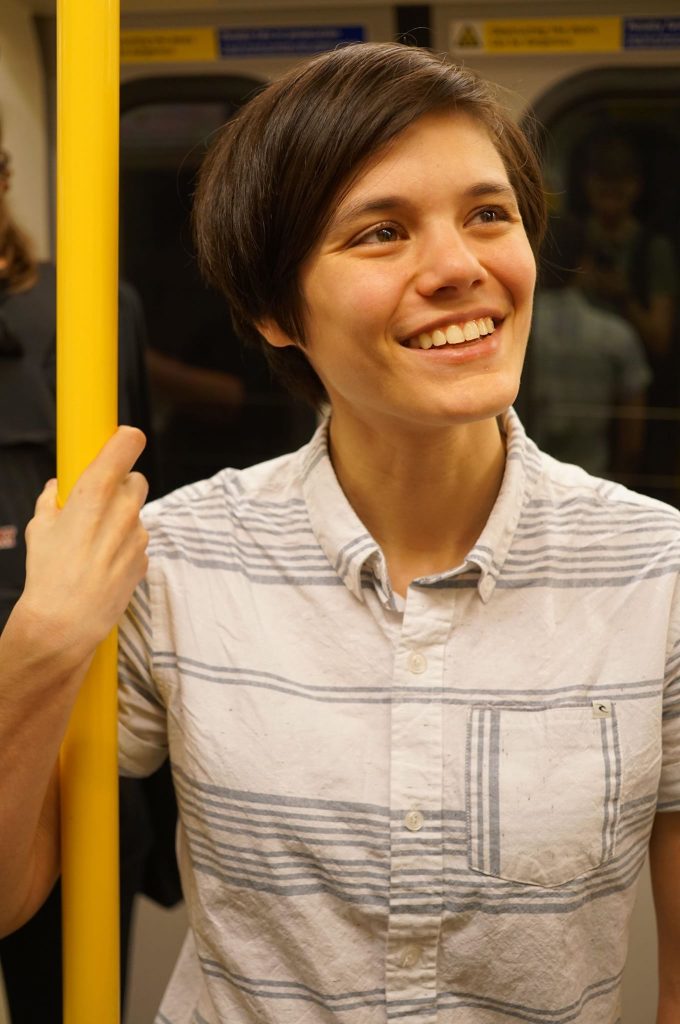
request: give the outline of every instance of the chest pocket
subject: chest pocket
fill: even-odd
[[[468,841],[468,860],[470,869],[512,881],[554,887],[592,871],[613,858],[620,810],[621,760],[615,706],[608,703],[600,706],[522,710],[473,707],[469,713],[466,749]]]

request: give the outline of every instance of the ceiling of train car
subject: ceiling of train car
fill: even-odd
[[[148,12],[179,12],[184,11],[213,13],[217,11],[240,11],[251,12],[255,10],[297,10],[324,7],[342,7],[345,0],[250,0],[174,0],[121,0],[121,13]],[[55,14],[58,0],[15,0],[21,5],[39,14]],[[384,6],[379,0],[351,0],[352,7],[369,7]],[[532,3],[540,4],[542,0],[528,0]],[[513,0],[498,0],[503,3]]]
[[[347,0],[249,0],[187,0],[121,0],[121,13],[200,11],[207,12],[224,11],[285,10],[296,10],[326,8],[342,8]],[[56,12],[57,0],[16,0],[14,1],[38,14],[52,14]],[[465,4],[467,16],[479,16],[482,8],[517,7],[517,0],[493,0],[493,3]],[[565,0],[521,0],[522,8],[544,10],[553,6],[565,7]],[[376,7],[393,6],[377,0],[351,0],[351,7]],[[598,6],[603,8],[612,6],[610,0],[606,0]],[[454,1],[446,6],[456,6]]]

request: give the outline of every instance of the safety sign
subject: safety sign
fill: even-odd
[[[571,17],[519,18],[477,21],[455,21],[450,24],[449,47],[451,53],[462,53],[474,51],[489,54],[546,54],[584,52],[607,52],[620,49],[620,18],[603,16],[599,17]]]
[[[541,18],[513,18],[493,20],[456,20],[449,24],[449,52],[455,55],[471,54],[506,55],[591,53],[619,52],[626,49],[680,49],[680,17],[629,17],[607,16],[557,17],[550,16]]]
[[[214,61],[217,57],[217,49],[214,29],[207,27],[172,28],[121,30],[121,62],[132,63],[194,61]]]

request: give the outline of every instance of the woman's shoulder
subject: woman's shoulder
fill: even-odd
[[[297,518],[306,506],[302,489],[301,463],[302,449],[244,469],[225,468],[210,478],[186,485],[148,504],[143,511],[143,520],[150,533],[171,531],[174,524],[182,524],[196,531],[222,529],[230,530],[243,523],[270,518],[280,521],[288,516]]]
[[[562,462],[540,451],[541,471],[531,500],[535,504],[542,507],[554,517],[572,517],[577,510],[581,525],[588,520],[596,520],[600,526],[623,527],[627,530],[633,529],[642,524],[675,534],[680,538],[680,511],[672,505],[631,489],[618,482],[594,476],[578,466]]]

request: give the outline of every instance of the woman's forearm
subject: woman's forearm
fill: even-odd
[[[58,509],[55,482],[48,482],[36,505],[36,513],[27,530],[27,565],[25,589],[0,638],[0,935],[17,927],[40,905],[53,883],[58,866],[58,793],[56,767],[58,752],[77,693],[96,649],[120,619],[134,589],[147,570],[146,535],[138,516],[147,492],[147,483],[130,469],[143,449],[144,437],[139,431],[121,427],[77,482],[63,509]]]
[[[57,763],[59,748],[87,663],[77,666],[53,652],[40,634],[40,624],[18,603],[0,639],[0,813],[0,936],[17,928],[35,912],[49,893],[58,871],[59,829]]]

